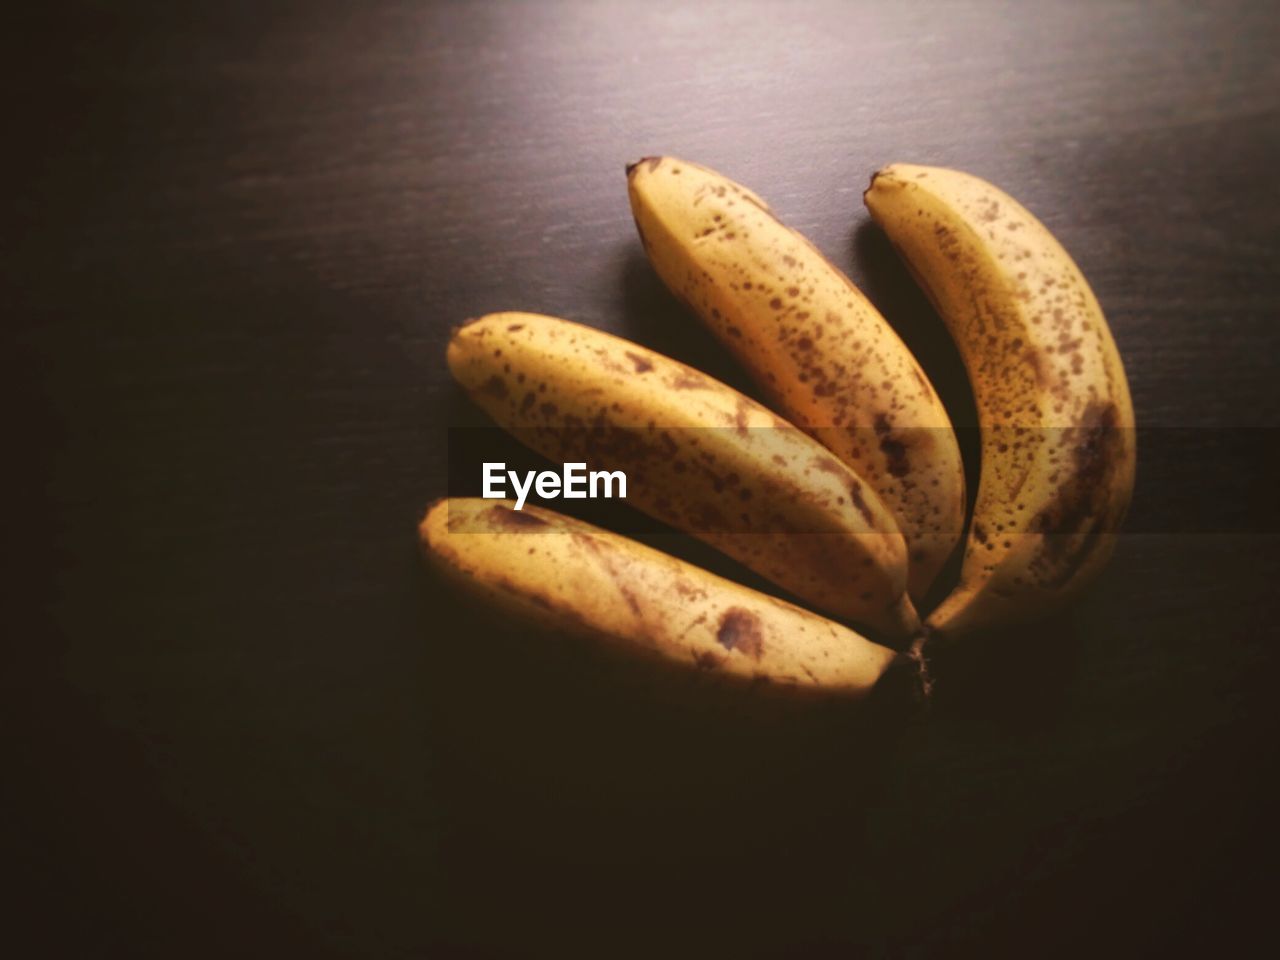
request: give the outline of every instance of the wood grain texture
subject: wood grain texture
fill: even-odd
[[[7,520],[16,608],[32,612],[5,693],[16,798],[5,841],[44,941],[115,953],[227,953],[248,941],[284,955],[418,956],[464,946],[488,954],[525,946],[786,954],[804,948],[918,955],[1218,951],[1246,943],[1267,915],[1254,878],[1273,853],[1276,511],[1267,458],[1280,426],[1277,166],[1280,162],[1280,16],[1262,3],[367,3],[46,6],[15,21],[8,67],[16,97],[5,256],[18,463]],[[654,152],[687,156],[748,184],[849,273],[915,348],[960,424],[973,410],[955,349],[860,204],[871,171],[894,159],[957,166],[995,181],[1039,215],[1077,258],[1114,325],[1143,429],[1133,525],[1103,581],[1064,619],[955,654],[951,682],[929,718],[900,731],[841,715],[797,716],[750,704],[665,697],[545,638],[524,637],[422,580],[413,534],[423,507],[446,490],[448,427],[484,424],[449,382],[442,351],[452,324],[490,310],[523,309],[562,315],[631,337],[744,387],[745,379],[663,289],[644,260],[627,210],[623,164]],[[671,549],[715,566],[715,557],[674,541]]]

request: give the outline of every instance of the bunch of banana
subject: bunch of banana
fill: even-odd
[[[551,628],[613,644],[622,651],[670,660],[700,670],[754,681],[765,680],[802,691],[827,691],[859,697],[869,691],[893,661],[896,653],[820,616],[735,583],[631,540],[548,510],[527,506],[517,512],[509,501],[452,499],[434,503],[420,525],[420,538],[428,556],[443,574],[486,601]]]
[[[958,586],[929,617],[929,626],[943,634],[960,634],[977,628],[1024,621],[1062,606],[1106,564],[1131,497],[1135,474],[1134,414],[1123,366],[1099,304],[1076,264],[1043,224],[1008,195],[977,177],[946,169],[894,163],[876,173],[863,199],[945,321],[965,363],[976,400],[982,435],[980,481]]]
[[[816,438],[875,488],[901,528],[909,550],[908,588],[918,603],[959,541],[964,525],[965,496],[962,460],[948,415],[913,354],[865,296],[803,236],[781,223],[757,195],[712,170],[671,157],[652,157],[628,166],[628,188],[634,218],[650,262],[668,287],[693,310],[742,363],[782,414]]]
[[[919,619],[905,591],[907,560],[903,537],[872,487],[810,437],[735,390],[683,364],[631,342],[569,321],[535,314],[499,312],[470,322],[456,330],[446,351],[450,370],[478,405],[519,440],[556,462],[599,462],[628,475],[628,502],[659,520],[699,537],[817,608],[864,625],[889,637],[906,638],[919,629]]]
[[[864,199],[943,318],[968,368],[982,428],[980,481],[957,586],[921,627],[913,602],[926,593],[964,529],[965,492],[959,450],[947,415],[918,362],[866,298],[805,239],[776,220],[760,197],[708,169],[670,158],[650,158],[627,168],[631,204],[642,242],[658,273],[740,359],[789,421],[684,364],[598,330],[539,314],[499,312],[456,329],[448,348],[449,369],[479,406],[527,445],[555,461],[592,462],[629,475],[631,503],[659,520],[701,538],[815,607],[897,640],[912,639],[912,658],[927,693],[924,639],[1031,619],[1060,607],[1106,564],[1131,496],[1135,469],[1134,417],[1124,371],[1101,309],[1075,263],[1041,223],[1004,193],[975,177],[942,168],[894,165],[877,172]],[[451,500],[435,504],[420,526],[424,548],[444,572],[484,595],[549,624],[729,675],[863,694],[886,672],[894,653],[837,624],[620,537],[545,510],[485,500]]]

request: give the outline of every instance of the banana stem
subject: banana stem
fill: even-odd
[[[922,701],[927,706],[932,695],[934,679],[930,671],[929,662],[925,650],[931,635],[926,627],[914,638],[905,655],[915,663],[918,673],[918,679]]]
[[[911,713],[927,711],[933,693],[934,679],[931,669],[927,648],[933,638],[933,632],[925,626],[914,637],[908,648],[900,652],[876,684],[873,695],[879,702],[896,711],[910,705],[908,709]]]

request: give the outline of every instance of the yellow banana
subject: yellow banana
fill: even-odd
[[[531,313],[500,313],[474,320],[456,330],[447,350],[449,369],[479,406],[524,443],[556,462],[579,462],[627,474],[628,502],[661,521],[696,535],[816,607],[894,637],[907,637],[920,626],[905,589],[907,551],[893,518],[870,487],[811,438],[745,396],[683,364],[628,341],[582,325]]]
[[[897,521],[909,550],[908,587],[913,598],[921,599],[958,542],[964,527],[965,496],[962,460],[948,415],[917,361],[891,327],[860,291],[805,238],[779,221],[757,195],[711,170],[674,158],[654,156],[628,167],[629,199],[644,247],[658,274],[740,360],[782,414],[816,438],[874,487]]]
[[[1133,408],[1123,366],[1100,306],[1076,264],[1043,224],[1007,194],[972,175],[941,168],[894,164],[875,174],[864,201],[930,297],[958,345],[973,387],[982,433],[980,482],[959,584],[931,616],[928,624],[943,633],[962,633],[978,627],[1023,621],[1061,606],[1106,564],[1131,497],[1136,461]]]
[[[517,512],[509,500],[453,499],[434,503],[420,525],[420,537],[428,558],[447,576],[475,594],[550,627],[603,640],[621,649],[739,678],[770,681],[796,688],[861,696],[869,691],[895,658],[894,652],[818,615],[727,580],[627,538],[541,508],[527,506]]]

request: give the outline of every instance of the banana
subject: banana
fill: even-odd
[[[892,516],[869,486],[810,437],[735,390],[683,364],[618,337],[557,318],[525,313],[498,313],[474,320],[455,330],[446,354],[452,374],[479,406],[524,443],[556,462],[582,462],[627,474],[628,502],[659,520],[697,536],[816,607],[893,637],[906,637],[918,630],[919,619],[906,593],[906,548]]]
[[[909,549],[908,584],[911,596],[919,602],[961,538],[966,503],[962,460],[948,415],[917,361],[886,321],[860,291],[803,236],[782,224],[756,194],[713,171],[672,157],[651,157],[627,167],[631,208],[647,255],[665,284],[690,307],[748,370],[778,411],[814,437],[873,486],[896,519]]]
[[[635,541],[531,505],[517,511],[509,500],[451,499],[434,503],[420,524],[420,539],[427,557],[446,576],[477,596],[549,627],[601,640],[619,649],[737,678],[769,681],[802,690],[834,692],[857,697],[868,692],[893,661],[896,653],[816,614],[722,578]]]
[[[1132,494],[1136,460],[1133,407],[1121,359],[1099,304],[1076,264],[1043,224],[1007,194],[974,176],[948,169],[894,163],[874,175],[864,200],[936,307],[959,347],[973,388],[982,432],[980,482],[958,586],[929,617],[928,625],[940,633],[961,634],[979,627],[1021,622],[1063,606],[1107,563]]]

